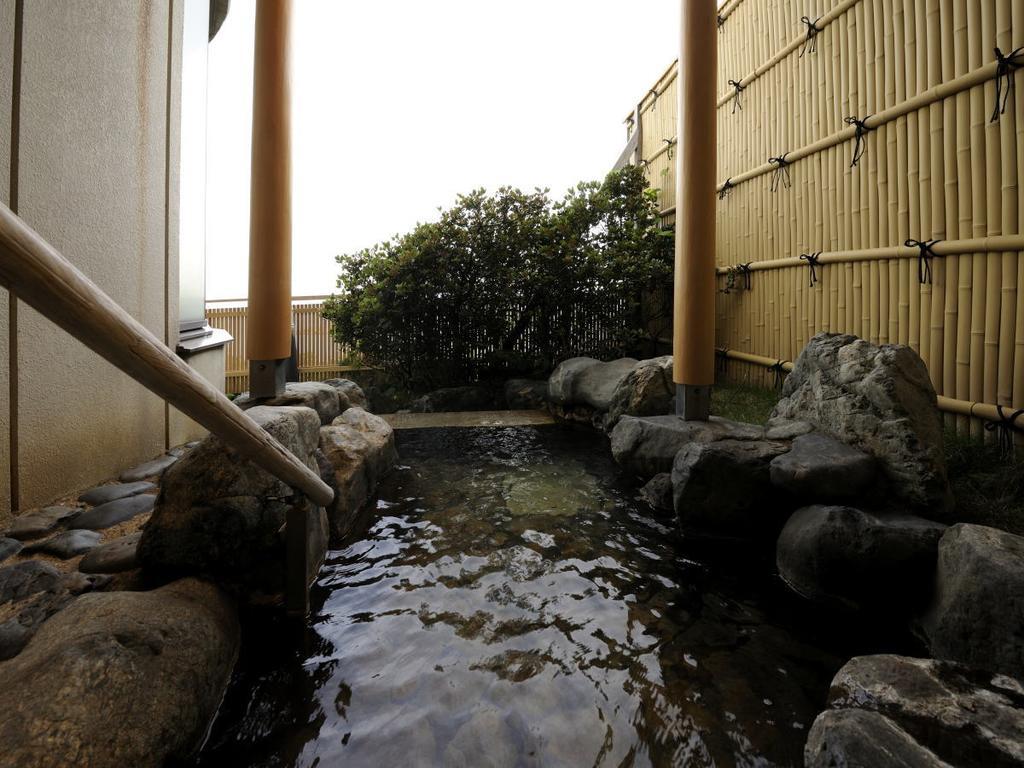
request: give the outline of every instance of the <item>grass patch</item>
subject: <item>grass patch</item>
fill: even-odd
[[[712,414],[735,421],[762,425],[766,423],[772,410],[779,399],[779,392],[776,390],[741,384],[721,384],[714,387],[712,393]]]
[[[958,521],[986,525],[1024,536],[1024,466],[1000,455],[998,447],[947,430],[944,439],[949,480],[956,504],[954,517]]]

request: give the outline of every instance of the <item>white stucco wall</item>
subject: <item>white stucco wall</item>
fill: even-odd
[[[168,177],[168,165],[176,167],[175,142],[168,152],[168,127],[176,124],[175,106],[167,90],[177,64],[167,55],[180,35],[180,13],[169,19],[169,0],[32,0],[24,4],[20,139],[19,214],[158,338],[175,343],[177,283],[168,286],[168,275],[177,275],[176,246],[168,240],[168,215],[176,222],[176,182]],[[168,420],[163,402],[23,304],[18,315],[18,468],[21,509],[41,504],[60,494],[79,490],[164,450]],[[10,58],[11,48],[0,33],[0,58]],[[8,336],[6,309],[0,317],[0,339]],[[13,5],[13,0],[0,0],[0,10]],[[1,111],[9,119],[9,98]]]

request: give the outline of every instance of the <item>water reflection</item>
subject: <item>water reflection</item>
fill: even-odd
[[[603,441],[590,433],[551,428],[402,432],[399,448],[404,464],[381,487],[378,515],[363,537],[332,553],[317,587],[318,610],[299,639],[281,627],[254,642],[202,759],[201,765],[503,766],[800,765],[806,730],[823,704],[829,679],[844,659],[820,649],[778,609],[771,579],[726,581],[686,551],[673,526],[652,516],[616,474]]]

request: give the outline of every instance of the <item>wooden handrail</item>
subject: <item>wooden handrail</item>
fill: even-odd
[[[215,434],[228,446],[322,506],[330,503],[334,496],[331,488],[272,436],[187,365],[148,330],[117,304],[4,204],[0,203],[0,283],[22,300],[128,375]]]

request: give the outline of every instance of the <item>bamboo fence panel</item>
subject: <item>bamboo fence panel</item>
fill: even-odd
[[[716,301],[717,335],[726,370],[762,384],[773,382],[760,363],[733,357],[733,351],[770,360],[793,360],[810,337],[820,331],[853,333],[875,343],[906,343],[922,355],[951,425],[979,436],[985,433],[975,416],[995,413],[987,406],[1024,407],[1024,268],[1019,264],[1024,203],[1020,190],[1024,151],[1024,70],[1011,80],[1009,74],[1024,63],[1024,54],[1001,68],[994,48],[1006,55],[1024,45],[1024,2],[1012,0],[738,0],[723,5],[719,38],[718,105],[719,201],[716,224],[720,288],[731,268],[735,287]],[[667,224],[674,214],[675,64],[663,74],[642,105],[642,158]],[[820,252],[812,277],[808,258]],[[997,83],[1006,105],[996,103]],[[805,15],[815,26],[810,40]],[[749,263],[747,275],[736,269]]]

